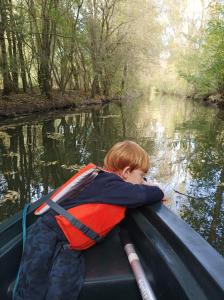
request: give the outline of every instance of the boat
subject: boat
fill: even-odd
[[[182,300],[188,299],[195,300],[219,300],[224,299],[224,258],[197,233],[187,224],[165,206],[159,203],[153,205],[130,210],[121,227],[125,227],[140,259],[143,268],[157,300],[174,299]],[[108,235],[105,241],[85,251],[86,271],[85,283],[78,300],[125,300],[142,300],[133,274],[119,236],[120,227],[118,226]],[[0,300],[7,300],[12,299],[12,290],[19,267],[22,251],[22,211],[15,215],[0,225]],[[48,195],[30,205],[27,215],[27,226],[31,225],[37,217],[32,212],[50,196]]]

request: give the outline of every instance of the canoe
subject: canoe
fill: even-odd
[[[189,299],[200,300],[209,299],[218,300],[224,299],[224,258],[187,224],[163,205],[157,204],[152,206],[129,210],[124,224],[135,247],[149,282],[158,300],[176,299],[181,300]],[[119,227],[116,227],[108,236],[103,243],[99,244],[84,252],[86,264],[86,279],[79,300],[88,300],[92,299],[103,300],[138,300],[142,299],[119,237]],[[12,288],[19,266],[22,250],[22,246],[21,211],[0,225],[0,300],[7,300],[12,299]],[[28,227],[38,218],[32,212],[50,196],[48,195],[30,206],[27,216]]]

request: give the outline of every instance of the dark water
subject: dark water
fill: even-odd
[[[187,221],[194,229],[205,237],[220,253],[224,254],[224,113],[215,108],[207,107],[188,101],[173,97],[164,97],[152,95],[123,103],[115,103],[100,107],[93,107],[86,110],[40,115],[14,120],[0,121],[0,221],[4,220],[22,208],[25,202],[36,200],[61,184],[71,176],[79,166],[92,162],[101,165],[106,152],[115,142],[125,139],[133,139],[145,148],[151,156],[151,168],[149,174],[149,179],[156,179],[162,186],[170,199],[168,206],[177,214]]]

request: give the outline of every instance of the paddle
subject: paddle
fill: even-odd
[[[156,300],[155,294],[154,293],[148,281],[141,264],[138,256],[136,252],[135,251],[134,246],[130,240],[127,230],[126,231],[123,227],[120,232],[120,238],[123,245],[133,272],[139,289],[143,300]]]

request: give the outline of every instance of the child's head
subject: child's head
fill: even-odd
[[[136,143],[132,141],[126,141],[118,142],[109,150],[105,157],[104,162],[104,166],[108,171],[113,172],[121,176],[124,180],[135,184],[139,184],[143,183],[143,177],[147,172],[149,168],[149,157],[146,151],[140,146]]]

